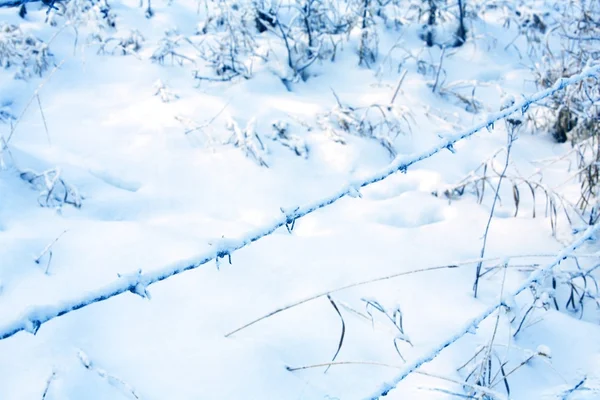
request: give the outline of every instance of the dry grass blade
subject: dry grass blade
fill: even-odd
[[[346,328],[345,322],[343,317],[338,307],[330,295],[327,295],[327,297],[333,307],[340,318],[342,324],[340,338],[337,349],[332,359],[333,363],[336,359],[342,347],[344,340]],[[330,366],[329,366],[325,369],[325,373],[329,370]]]

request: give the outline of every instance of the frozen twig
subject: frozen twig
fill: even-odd
[[[487,119],[466,130],[445,136],[439,143],[420,153],[397,157],[386,167],[363,180],[351,182],[335,192],[316,201],[295,208],[275,218],[271,223],[249,232],[236,240],[228,240],[227,245],[200,255],[191,259],[181,261],[153,271],[140,273],[133,279],[118,279],[110,284],[56,305],[32,307],[16,320],[0,323],[0,341],[22,331],[37,332],[40,326],[48,321],[71,312],[128,292],[137,293],[151,285],[187,271],[192,270],[245,247],[271,234],[280,228],[293,225],[294,221],[328,206],[349,195],[354,195],[357,190],[381,181],[399,171],[406,172],[409,167],[446,149],[453,149],[453,144],[472,136],[481,130],[517,112],[526,112],[530,105],[553,94],[569,85],[577,83],[600,73],[600,65],[586,68],[580,73],[568,78],[561,78],[551,87],[535,94],[521,102],[496,113],[489,115]],[[476,326],[500,305],[497,305],[479,320],[474,321]],[[436,356],[425,357],[414,369]],[[381,393],[391,390],[395,384],[385,386]],[[563,252],[559,260],[570,255]],[[440,347],[443,349],[452,342]],[[401,376],[398,382],[406,376]]]

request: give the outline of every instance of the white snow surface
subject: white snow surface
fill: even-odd
[[[85,43],[85,30],[44,24],[46,9],[31,3],[25,21],[11,8],[0,8],[0,19],[49,42],[58,69],[26,80],[15,80],[11,68],[0,70],[0,102],[21,118],[16,125],[0,124],[0,136],[11,139],[0,158],[0,328],[22,322],[32,311],[55,309],[107,287],[173,266],[193,264],[200,256],[233,245],[299,207],[353,187],[351,195],[295,221],[290,233],[285,227],[229,255],[180,274],[146,288],[150,298],[125,293],[48,321],[33,335],[24,331],[0,341],[0,399],[364,399],[393,378],[403,366],[422,358],[501,298],[522,318],[529,305],[527,298],[503,299],[525,282],[532,270],[512,268],[482,277],[479,298],[473,298],[474,264],[459,264],[479,257],[494,194],[488,193],[480,205],[472,193],[453,201],[431,194],[459,181],[506,144],[506,125],[501,122],[453,145],[456,154],[445,150],[362,190],[351,186],[387,167],[393,158],[374,140],[344,134],[345,145],[330,139],[318,122],[337,104],[332,89],[342,103],[358,106],[389,103],[401,75],[396,69],[402,54],[390,50],[401,37],[403,48],[424,52],[433,64],[439,62],[439,48],[425,48],[415,29],[386,30],[380,34],[380,68],[358,67],[355,39],[332,62],[315,63],[307,81],[292,83],[290,92],[278,76],[283,62],[256,63],[253,78],[222,82],[194,81],[192,71],[203,66],[152,63],[150,59],[166,29],[176,27],[181,34],[193,36],[200,18],[195,0],[155,1],[153,18],[146,19],[136,0],[111,2],[118,19],[114,37],[125,37],[134,28],[146,38],[137,56],[97,54],[97,45]],[[476,94],[486,108],[476,115],[430,91],[431,76],[419,75],[414,61],[405,63],[407,73],[393,107],[411,110],[411,128],[393,141],[400,160],[435,147],[446,137],[487,121],[510,95],[517,103],[538,91],[516,53],[504,47],[512,38],[499,23],[490,18],[473,26],[474,34],[499,40],[496,46],[465,44],[444,61],[448,80],[479,80],[490,84]],[[585,391],[571,393],[569,399],[600,399],[600,315],[591,306],[581,320],[576,313],[539,306],[523,331],[511,341],[520,319],[508,324],[509,315],[502,313],[496,339],[509,371],[533,354],[540,354],[509,377],[510,395],[501,382],[491,390],[511,399],[558,399],[585,377]],[[541,198],[537,200],[537,218],[531,218],[532,199],[524,194],[517,217],[509,184],[491,222],[486,253],[488,267],[504,262],[545,266],[573,239],[572,228],[561,215],[555,238]],[[466,379],[459,368],[490,340],[496,320],[495,314],[420,369],[447,380],[411,373],[386,399],[450,399],[469,390],[454,382]],[[336,360],[389,365],[352,364],[288,371],[292,368],[330,362],[338,347],[343,323],[325,295],[277,314],[225,338],[225,334],[286,305],[360,281],[419,269],[455,264],[459,267],[415,273],[331,293],[345,324],[344,341]],[[555,144],[547,134],[522,134],[512,147],[512,160],[524,176],[535,172],[541,160],[567,153],[569,145]],[[19,175],[25,171],[55,171],[81,195],[81,206],[41,207],[46,196]],[[225,128],[231,119],[242,130],[251,125],[267,147],[264,168],[234,146],[221,144],[232,134]],[[286,120],[290,133],[307,144],[308,157],[300,156],[270,137],[277,120]],[[405,341],[397,341],[401,358],[394,346],[397,328],[362,299],[375,301],[389,310],[401,309]],[[546,170],[547,185],[561,184],[569,174],[564,163]],[[166,86],[177,96],[164,103],[156,92]],[[179,120],[192,120],[207,127],[191,132]],[[592,240],[577,251],[592,254],[598,247]],[[596,264],[591,256],[583,261],[583,268]],[[574,267],[568,259],[560,268]]]

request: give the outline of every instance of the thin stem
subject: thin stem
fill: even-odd
[[[500,174],[498,184],[495,193],[490,213],[483,236],[483,243],[480,254],[480,258],[484,259],[489,231],[499,197],[499,193],[502,182],[506,174],[510,161],[510,155],[513,144],[516,138],[512,130],[508,136],[508,141],[507,145],[505,162],[502,173]],[[476,270],[476,275],[473,290],[474,288],[474,297],[477,298],[480,275],[483,262],[478,262]]]

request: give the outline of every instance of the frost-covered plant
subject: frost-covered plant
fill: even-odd
[[[106,0],[70,0],[64,3],[64,11],[51,9],[48,14],[51,19],[51,23],[56,24],[56,18],[62,16],[69,23],[75,27],[85,26],[89,28],[93,37],[103,37],[107,34],[113,31],[116,26],[116,21],[117,17]]]
[[[348,36],[362,14],[359,10],[359,1],[353,1],[341,3],[330,0],[311,0],[307,1],[295,0],[286,12],[278,10],[273,21],[274,26],[272,30],[283,42],[287,55],[287,65],[289,69],[289,76],[283,77],[285,84],[301,78],[305,81],[308,77],[307,70],[316,60],[335,59],[338,46],[345,36]]]
[[[549,290],[554,307],[558,310],[567,311],[578,316],[582,320],[587,306],[593,307],[596,311],[600,310],[600,286],[597,277],[597,271],[600,267],[600,264],[595,264],[590,267],[584,268],[576,256],[573,257],[575,268],[556,271],[551,278],[551,289]]]
[[[588,128],[591,133],[588,139],[573,143],[573,151],[576,156],[576,164],[577,168],[576,173],[578,179],[580,183],[580,197],[577,204],[582,211],[589,213],[589,224],[595,224],[600,218],[600,152],[600,122],[588,121],[583,128]]]
[[[216,77],[204,76],[199,70],[195,74],[196,79],[205,80],[228,81],[237,77],[250,78],[252,74],[252,65],[253,59],[257,54],[257,44],[254,38],[256,27],[256,19],[252,9],[247,5],[234,2],[219,0],[214,8],[210,10],[207,19],[198,26],[197,33],[204,39],[199,47],[200,56],[214,72]]]
[[[17,26],[0,21],[0,67],[7,69],[12,68],[16,68],[15,78],[20,79],[27,79],[35,75],[40,76],[52,65],[53,57],[46,43],[32,35],[26,34]]]
[[[168,103],[178,99],[180,97],[175,93],[163,82],[160,79],[155,82],[154,87],[155,91],[154,95],[159,97],[163,103]]]
[[[140,51],[145,40],[142,34],[137,30],[131,30],[128,36],[120,38],[110,37],[103,40],[99,38],[102,42],[98,50],[98,54],[109,54],[114,55],[118,54],[121,55],[136,54]]]
[[[584,212],[591,210],[597,202],[600,183],[600,147],[598,143],[600,131],[600,86],[598,76],[584,80],[579,85],[570,85],[563,90],[554,94],[545,104],[547,108],[536,115],[535,127],[543,131],[549,131],[554,139],[560,143],[571,141],[577,154],[578,178],[581,183],[581,195],[578,204]],[[536,46],[535,43],[530,45],[540,54],[539,59],[534,65],[533,70],[537,85],[541,88],[546,88],[551,85],[550,81],[575,74],[589,65],[596,65],[600,63],[600,3],[592,1],[571,1],[555,2],[552,7],[562,12],[554,14],[556,20],[553,25],[542,25],[533,17],[532,22],[537,29],[546,31],[544,41]]]
[[[411,132],[411,125],[409,120],[412,116],[409,110],[405,107],[394,105],[393,104],[387,105],[373,104],[366,107],[355,107],[343,104],[338,100],[337,105],[329,112],[319,117],[319,122],[322,128],[337,142],[345,143],[342,134],[351,134],[360,137],[368,138],[376,141],[388,151],[390,158],[394,158],[397,154],[393,142],[399,135]]]
[[[61,171],[58,167],[39,173],[29,170],[22,171],[20,174],[21,179],[32,185],[39,193],[38,201],[41,207],[60,208],[66,204],[71,205],[77,208],[81,207],[83,198],[75,187],[66,182],[61,175]]]
[[[477,348],[474,356],[457,370],[465,378],[464,393],[457,393],[455,395],[471,399],[489,400],[505,398],[499,391],[503,390],[510,395],[511,391],[510,381],[514,378],[513,374],[516,374],[522,368],[530,364],[535,359],[540,360],[548,364],[551,368],[551,359],[552,355],[550,350],[547,346],[541,345],[534,351],[527,349],[522,349],[512,346],[513,353],[519,351],[518,360],[509,360],[506,354],[512,348],[508,346],[500,351],[494,347],[501,347],[495,344],[494,345],[493,340],[488,344]]]
[[[297,136],[290,133],[289,124],[283,121],[277,121],[272,124],[274,133],[271,137],[272,140],[278,142],[292,151],[298,156],[302,157],[306,159],[309,155],[309,149],[305,141]]]
[[[597,45],[600,41],[600,3],[592,1],[553,1],[540,4],[523,1],[514,2],[506,1],[497,1],[497,6],[501,6],[505,14],[505,27],[509,28],[516,24],[518,34],[506,47],[518,48],[513,44],[517,39],[525,37],[527,46],[527,54],[531,62],[531,68],[537,85],[541,90],[550,87],[557,79],[579,73],[586,65],[600,62],[600,49]],[[535,116],[534,124],[537,129],[550,132],[556,141],[562,143],[579,137],[584,139],[590,136],[590,122],[597,121],[600,116],[600,90],[596,79],[588,79],[580,84],[567,87],[564,91],[555,93],[545,104],[548,110]]]
[[[362,300],[365,304],[365,309],[370,319],[372,324],[374,324],[374,318],[372,310],[378,311],[382,315],[395,327],[395,336],[393,340],[394,346],[398,354],[405,363],[406,361],[402,355],[399,347],[400,343],[405,343],[412,346],[409,336],[405,332],[403,324],[403,314],[399,305],[390,310],[382,305],[377,301],[373,299],[363,299]]]
[[[164,37],[159,41],[157,49],[152,53],[151,60],[160,64],[164,64],[167,59],[170,59],[171,64],[176,63],[182,65],[187,61],[192,63],[196,63],[193,59],[184,54],[181,50],[181,45],[185,43],[194,46],[190,39],[180,34],[177,29],[170,29],[165,32]]]
[[[528,196],[531,201],[531,207],[528,211],[533,219],[539,215],[539,208],[538,199],[543,201],[543,216],[549,220],[553,235],[556,235],[559,216],[563,214],[568,223],[573,223],[575,219],[581,220],[578,208],[560,193],[543,182],[543,176],[544,169],[540,168],[537,172],[529,176],[520,175],[518,168],[511,162],[503,175],[502,173],[501,162],[497,159],[506,153],[505,148],[496,152],[457,184],[448,185],[432,193],[436,196],[444,197],[450,201],[457,200],[467,193],[474,194],[479,204],[484,201],[486,194],[490,195],[496,193],[498,180],[502,177],[512,189],[503,193],[498,193],[498,197],[501,202],[507,194],[511,196],[514,207],[514,217],[518,216]],[[503,205],[507,206],[508,202],[504,201]]]
[[[230,119],[225,127],[232,133],[229,139],[226,143],[234,146],[242,150],[246,156],[256,162],[259,166],[268,167],[266,160],[266,157],[268,150],[263,141],[255,130],[255,119],[250,120],[244,129],[241,129],[235,120]]]
[[[475,80],[458,80],[453,82],[439,81],[437,87],[437,93],[442,97],[452,102],[465,109],[465,111],[476,114],[485,109],[484,103],[478,99],[477,93],[480,88],[494,87],[496,85]],[[430,86],[435,89],[435,83]],[[496,86],[497,89],[501,89]]]
[[[600,3],[596,1],[563,0],[549,0],[544,2],[494,0],[481,3],[476,8],[482,14],[489,11],[503,14],[504,28],[516,30],[516,35],[504,48],[516,50],[524,62],[528,57],[535,84],[540,90],[550,88],[558,79],[573,76],[589,66],[600,64]],[[530,129],[544,133],[549,133],[557,143],[571,142],[574,151],[569,152],[569,157],[574,156],[578,171],[572,176],[580,181],[580,198],[576,201],[579,211],[592,223],[597,219],[588,219],[598,202],[600,179],[600,148],[597,137],[600,133],[600,87],[598,77],[591,77],[576,85],[569,85],[543,101],[543,105],[527,115],[526,123]]]

